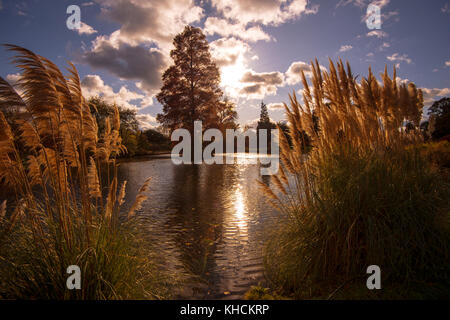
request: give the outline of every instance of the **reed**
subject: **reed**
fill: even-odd
[[[143,239],[139,219],[134,213],[146,198],[147,182],[138,194],[136,202],[129,213],[121,211],[124,202],[126,181],[118,188],[116,156],[126,152],[119,135],[120,123],[118,108],[111,118],[106,121],[106,131],[99,138],[97,124],[82,94],[78,73],[73,64],[69,63],[68,75],[64,76],[58,67],[49,60],[26,49],[12,45],[6,45],[7,49],[15,53],[12,61],[22,73],[15,88],[0,77],[0,185],[15,194],[0,205],[0,298],[90,299],[158,298],[167,297],[169,293],[168,275],[160,271],[154,259],[155,255]],[[81,267],[82,290],[68,290],[66,286],[66,268],[72,264]],[[6,119],[4,110],[10,111],[15,117]],[[101,172],[107,172],[107,177],[100,177]]]
[[[273,286],[283,294],[299,298],[324,297],[337,297],[336,293],[352,286],[363,286],[363,291],[347,290],[345,297],[406,297],[449,296],[445,289],[450,282],[449,231],[449,185],[439,170],[423,157],[416,146],[422,142],[419,127],[423,104],[422,92],[412,84],[398,83],[395,68],[391,79],[386,69],[378,82],[369,68],[369,76],[357,82],[348,63],[346,68],[340,59],[336,65],[330,60],[328,71],[321,71],[317,59],[312,65],[311,85],[303,74],[303,104],[299,102],[294,92],[290,99],[290,106],[285,104],[289,125],[290,146],[287,138],[280,129],[281,159],[282,165],[277,175],[271,177],[270,185],[259,182],[270,203],[281,212],[279,223],[272,233],[265,250],[265,271]],[[384,290],[370,293],[365,286],[367,266],[374,264],[381,267]],[[302,149],[303,130],[311,137],[312,149],[307,155]]]

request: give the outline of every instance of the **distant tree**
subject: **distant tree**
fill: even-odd
[[[157,100],[163,105],[163,113],[157,115],[157,119],[163,126],[168,128],[172,131],[177,128],[186,128],[192,132],[194,121],[199,120],[203,121],[204,128],[211,127],[217,127],[220,101],[223,93],[219,87],[220,79],[220,73],[209,52],[209,45],[201,29],[190,26],[186,26],[183,32],[175,36],[173,43],[175,48],[171,51],[170,55],[174,62],[164,73],[162,78],[163,82],[163,86],[157,96]]]
[[[270,118],[268,112],[267,106],[262,100],[261,102],[260,109],[261,107],[260,115],[260,119],[258,123],[258,127],[261,128],[269,128],[271,124]]]
[[[170,145],[170,138],[161,133],[156,130],[152,129],[148,129],[143,132],[143,133],[146,137],[147,141],[152,144]]]
[[[139,124],[136,117],[136,110],[128,109],[121,106],[117,106],[119,110],[120,122],[120,136],[121,136],[123,145],[127,148],[127,152],[124,156],[131,157],[140,152],[138,144]],[[88,101],[91,112],[96,118],[98,126],[99,136],[101,137],[105,129],[106,119],[114,114],[114,104],[106,102],[103,98],[98,96],[96,97],[91,97]]]
[[[276,128],[276,125],[272,122],[271,121],[268,112],[267,106],[262,100],[260,107],[261,108],[260,115],[260,120],[259,120],[257,125],[257,129],[272,129]]]
[[[97,96],[88,99],[88,103],[90,107],[91,112],[96,118],[99,130],[99,134],[104,131],[106,118],[111,117],[114,113],[114,104],[106,102],[103,97]],[[131,109],[124,108],[124,107],[119,105],[118,107],[121,124],[121,130],[128,130],[137,131],[139,128],[139,124],[136,117],[136,111]]]
[[[432,139],[440,139],[449,135],[450,135],[450,98],[446,97],[433,103],[433,104],[429,109],[430,123],[434,124],[430,128]]]
[[[227,129],[237,129],[239,126],[236,121],[237,121],[238,115],[235,109],[235,103],[231,102],[226,96],[223,101],[219,102],[218,113],[218,127],[223,131]]]
[[[270,152],[271,150],[271,129],[275,129],[276,127],[275,123],[271,122],[268,112],[268,109],[266,104],[262,101],[261,102],[260,109],[261,107],[260,116],[260,120],[258,121],[257,128],[258,137],[260,133],[259,129],[266,129],[267,131],[267,146],[268,150],[266,151]],[[259,145],[259,137],[258,139],[258,151],[260,146]]]

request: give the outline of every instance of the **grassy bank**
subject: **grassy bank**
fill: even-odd
[[[448,298],[448,288],[450,284],[450,214],[450,193],[447,169],[439,164],[442,160],[435,148],[423,146],[418,126],[423,105],[421,92],[412,84],[397,84],[395,72],[391,79],[387,72],[381,75],[382,83],[378,82],[369,70],[369,77],[357,84],[349,66],[330,63],[329,72],[322,72],[317,63],[312,65],[313,73],[311,88],[303,76],[304,92],[302,106],[293,95],[289,107],[286,106],[289,122],[289,135],[294,144],[290,147],[285,136],[281,136],[282,154],[282,167],[278,175],[271,178],[271,187],[261,184],[270,201],[282,214],[267,243],[265,251],[265,271],[274,291],[292,298]],[[366,287],[366,268],[371,265],[379,265],[382,273],[382,289],[370,291]],[[304,130],[312,137],[313,148],[306,157],[301,150],[301,136],[297,133]],[[410,123],[408,130],[404,126],[404,122]],[[443,149],[448,153],[448,144]],[[316,115],[318,123],[313,122]]]
[[[140,222],[135,213],[146,198],[149,180],[143,185],[128,212],[121,211],[126,191],[126,181],[118,184],[116,157],[126,152],[119,134],[120,126],[119,110],[115,108],[113,116],[105,120],[105,129],[99,137],[97,123],[81,93],[80,81],[75,67],[71,65],[67,77],[50,61],[25,49],[14,46],[7,47],[17,55],[13,61],[21,71],[16,90],[0,77],[0,184],[15,194],[0,205],[0,297],[10,299],[119,299],[139,298],[157,299],[170,297],[171,288],[175,283],[171,274],[162,271],[160,258],[146,240]],[[77,265],[81,271],[81,289],[69,290],[66,285],[67,267]],[[16,118],[5,119],[3,108],[13,108]],[[101,172],[108,172],[108,177],[101,177]]]

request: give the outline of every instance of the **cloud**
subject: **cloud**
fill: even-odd
[[[136,81],[136,86],[147,93],[146,102],[151,104],[152,98],[160,89],[162,73],[169,63],[169,54],[174,36],[182,31],[185,25],[198,21],[203,15],[203,9],[196,5],[194,0],[154,0],[150,1],[136,0],[95,0],[100,6],[100,17],[120,24],[119,29],[108,35],[98,36],[92,43],[91,47],[83,52],[81,56],[81,62],[87,63],[94,68],[107,70],[112,74],[122,79]],[[85,33],[92,32],[88,27],[84,27]]]
[[[142,105],[142,101],[148,101],[144,100],[145,96],[136,92],[131,91],[125,86],[123,86],[115,93],[112,87],[104,83],[103,79],[98,75],[88,75],[83,78],[81,82],[83,94],[87,99],[94,96],[100,96],[104,98],[108,103],[115,103],[129,109],[137,109],[148,106],[147,104]],[[133,102],[141,99],[141,104],[138,105]]]
[[[214,8],[227,19],[233,20],[245,25],[249,23],[260,23],[264,25],[278,25],[297,18],[304,14],[316,14],[320,6],[316,5],[308,7],[308,0],[286,0],[282,1],[272,0],[210,0]]]
[[[395,53],[390,56],[387,56],[387,59],[390,61],[396,61],[405,62],[409,64],[413,63],[412,62],[412,59],[409,58],[408,55],[405,54],[401,55],[399,53]]]
[[[306,77],[311,77],[312,75],[312,69],[310,64],[302,61],[296,61],[298,62],[293,62],[289,67],[285,74],[286,78],[286,83],[290,85],[294,85],[300,82],[301,82],[301,74],[302,70],[304,72]],[[326,68],[324,66],[320,65],[320,69],[325,72]]]
[[[233,24],[229,22],[225,19],[221,19],[216,17],[210,17],[206,19],[204,26],[204,31],[206,35],[211,35],[218,34],[225,37],[234,36],[250,42],[256,42],[261,40],[268,41],[272,40],[271,36],[266,33],[262,30],[260,26],[254,26],[246,29],[244,25],[239,23]]]
[[[140,114],[136,115],[136,117],[137,121],[138,120],[140,128],[144,130],[151,129],[157,127],[158,123],[155,117],[154,117],[149,114]]]
[[[210,43],[211,54],[221,72],[221,85],[226,95],[234,99],[243,98],[248,100],[255,99],[261,99],[268,95],[272,95],[276,94],[278,86],[284,85],[284,75],[280,72],[255,72],[249,68],[247,55],[250,54],[251,48],[245,41],[232,37],[230,38],[221,38]],[[251,58],[252,60],[259,59],[254,54]]]
[[[277,92],[277,87],[284,85],[284,77],[283,73],[277,72],[267,72],[259,73],[252,70],[248,70],[243,76],[240,80],[240,84],[242,84],[242,86],[238,92],[238,96],[248,99],[262,99],[266,96],[271,95],[275,95]]]
[[[277,87],[274,85],[268,85],[260,83],[256,83],[251,85],[245,86],[239,91],[240,96],[246,98],[247,100],[254,99],[262,99],[267,96],[271,95],[275,95],[277,92]]]
[[[389,48],[391,46],[390,43],[386,42],[384,42],[379,48],[380,51],[384,51],[384,49]]]
[[[15,87],[21,76],[20,73],[16,73],[14,74],[9,74],[6,76],[6,80],[8,81],[11,86]]]
[[[131,80],[137,80],[141,89],[152,95],[160,88],[161,82],[161,75],[167,64],[166,58],[162,52],[155,48],[147,48],[143,46],[135,45],[131,45],[123,42],[117,33],[113,33],[110,37],[104,36],[97,37],[93,42],[92,49],[83,53],[82,60],[94,68],[98,68],[107,70],[122,79]]]
[[[169,50],[173,37],[183,30],[184,26],[200,20],[203,15],[203,9],[195,4],[193,0],[154,0],[150,1],[136,0],[96,0],[101,6],[101,16],[107,19],[120,24],[120,32],[121,40],[133,44],[145,42],[157,43],[159,47],[165,50]]]
[[[339,50],[339,52],[345,52],[351,50],[353,47],[350,45],[342,45]]]
[[[76,29],[79,35],[84,35],[82,34],[90,35],[98,32],[96,30],[87,24],[83,22],[80,23],[80,28]]]
[[[442,9],[441,7],[441,12],[444,13],[448,13],[446,14],[450,13],[450,7],[448,3],[445,3],[444,7]]]
[[[362,9],[367,7],[370,4],[376,5],[382,8],[389,4],[390,0],[374,0],[376,1],[370,0],[340,0],[336,6],[336,8],[345,6],[349,4],[352,4]]]
[[[284,76],[282,73],[278,72],[259,73],[252,71],[247,71],[244,75],[241,80],[241,82],[248,83],[263,83],[269,85],[275,85],[279,86],[283,84],[284,80]]]
[[[436,99],[447,96],[450,96],[450,88],[421,88],[421,89],[423,93],[424,101],[424,105],[426,106],[430,106]]]
[[[250,51],[250,46],[245,42],[236,38],[232,37],[233,38],[221,38],[212,42],[209,44],[210,48],[211,54],[217,65],[219,67],[234,65],[237,63],[244,63],[246,59],[244,55]]]
[[[267,106],[269,110],[275,111],[278,110],[284,110],[285,108],[284,109],[284,104],[282,103],[269,103]]]
[[[366,34],[368,38],[369,37],[374,37],[381,38],[386,37],[389,35],[385,32],[380,30],[374,30],[372,31],[371,31]]]

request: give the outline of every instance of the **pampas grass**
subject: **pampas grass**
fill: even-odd
[[[321,71],[317,59],[312,65],[311,85],[303,74],[303,103],[299,102],[294,92],[290,99],[290,106],[285,104],[289,125],[290,146],[287,138],[280,129],[281,159],[282,164],[278,175],[271,178],[270,186],[259,183],[271,204],[281,212],[280,222],[268,241],[265,252],[265,265],[267,277],[280,292],[298,298],[335,297],[337,292],[353,286],[365,287],[366,269],[370,264],[380,265],[384,290],[377,292],[347,290],[345,297],[415,297],[448,297],[450,261],[448,183],[442,176],[420,153],[415,147],[422,139],[418,128],[423,106],[422,92],[412,84],[398,83],[395,68],[391,79],[386,69],[379,82],[369,68],[369,76],[357,82],[348,64],[330,62],[328,71]],[[304,130],[311,138],[312,150],[304,155],[300,133]],[[406,122],[414,130],[406,130]]]
[[[119,113],[116,107],[113,118],[107,120],[105,133],[99,139],[97,124],[82,94],[78,73],[71,63],[68,68],[68,76],[64,76],[57,66],[47,59],[28,50],[14,45],[6,45],[7,49],[15,53],[13,62],[21,72],[17,85],[13,87],[6,81],[0,78],[0,185],[13,191],[15,199],[3,202],[0,208],[0,297],[7,298],[93,299],[158,298],[165,297],[168,293],[166,284],[161,285],[168,277],[161,273],[151,259],[153,254],[143,242],[135,212],[145,198],[148,182],[144,186],[130,212],[121,213],[121,207],[124,202],[126,182],[118,191],[116,156],[126,151],[119,134],[120,124]],[[69,265],[79,265],[82,272],[82,289],[70,291],[66,287],[66,270]],[[107,186],[102,186],[100,174],[104,167],[108,173]],[[3,112],[7,109],[13,111],[14,119],[6,119]]]

